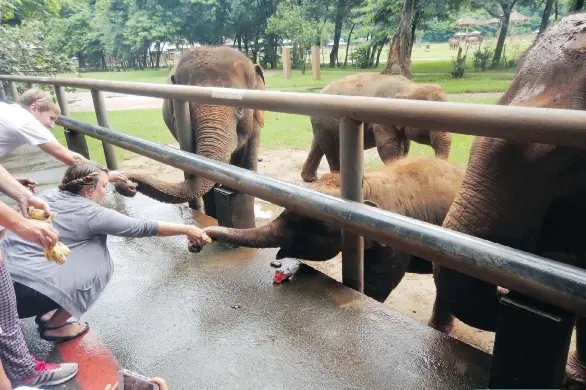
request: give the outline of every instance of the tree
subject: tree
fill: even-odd
[[[400,24],[393,36],[391,41],[388,59],[386,64],[381,73],[384,74],[399,74],[411,79],[411,61],[410,56],[413,43],[412,27],[413,19],[413,15],[415,0],[405,0]]]
[[[546,0],[546,2],[540,27],[539,31],[537,36],[539,37],[547,28],[551,14],[552,9],[554,0]]]
[[[0,26],[0,73],[18,75],[31,75],[54,76],[61,73],[68,73],[74,71],[73,63],[63,54],[50,51],[44,43],[39,22],[27,21],[23,21],[20,26]],[[19,87],[20,91],[25,88]]]
[[[319,23],[313,18],[309,17],[309,8],[305,5],[300,5],[295,1],[283,1],[279,5],[275,14],[268,19],[266,32],[270,34],[277,34],[283,38],[288,39],[293,43],[294,49],[298,48],[302,63],[302,72],[305,73],[306,61],[306,55],[315,41],[315,35],[319,28]]]
[[[0,25],[9,25],[13,26],[20,25],[27,20],[40,20],[53,17],[58,16],[60,8],[60,2],[57,0],[0,0]]]
[[[573,11],[575,12],[579,12],[580,11],[584,8],[585,4],[585,1],[583,0],[576,0]]]

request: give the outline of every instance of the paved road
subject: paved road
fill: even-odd
[[[477,388],[486,386],[489,356],[347,288],[309,267],[290,259],[283,261],[283,268],[297,271],[291,281],[278,286],[272,283],[273,269],[269,265],[277,250],[228,249],[216,244],[209,245],[199,255],[187,252],[185,239],[180,237],[133,239],[109,237],[109,248],[115,263],[114,275],[107,289],[83,319],[90,323],[92,331],[83,338],[56,346],[39,339],[32,319],[24,321],[23,327],[32,350],[42,358],[80,361],[81,369],[76,381],[59,388],[102,390],[106,383],[114,381],[119,366],[150,376],[158,375],[167,379],[171,389],[287,389],[300,388],[371,389]],[[192,221],[190,211],[184,206],[162,204],[139,195],[130,200],[111,193],[105,205],[128,215],[178,222]],[[2,161],[9,168],[40,178],[44,186],[54,186],[65,168],[32,148]],[[195,222],[200,226],[214,222],[200,216]]]

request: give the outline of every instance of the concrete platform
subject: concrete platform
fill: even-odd
[[[55,346],[39,339],[32,319],[23,321],[26,335],[33,351],[42,358],[80,361],[81,367],[77,380],[59,388],[102,389],[115,378],[116,368],[122,367],[150,376],[161,376],[167,380],[171,389],[350,389],[361,388],[384,389],[470,389],[487,387],[490,356],[428,327],[342,285],[330,278],[294,260],[284,260],[282,269],[296,270],[292,280],[274,286],[272,279],[275,269],[269,266],[277,250],[228,249],[216,244],[208,245],[199,255],[186,251],[186,239],[181,237],[130,239],[111,237],[107,241],[116,266],[113,279],[104,293],[83,319],[91,324],[92,331],[82,339]],[[130,200],[111,193],[104,204],[130,216],[178,222],[191,221],[191,213],[187,207],[162,204],[140,195]],[[50,159],[33,150],[6,160],[6,166],[24,172],[35,170],[30,176],[50,178],[42,181],[49,186],[58,180],[59,164],[50,163],[46,172],[43,168]]]

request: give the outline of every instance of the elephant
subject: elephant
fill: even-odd
[[[586,149],[535,143],[524,143],[486,137],[476,137],[471,148],[470,158],[462,185],[443,223],[443,227],[531,253],[554,259],[582,268],[586,268],[586,245],[582,236],[586,228]],[[503,105],[578,110],[586,110],[586,12],[568,16],[548,28],[532,45],[520,60],[517,73],[511,85],[497,103]],[[495,332],[500,299],[505,294],[517,295],[515,292],[499,291],[495,285],[434,264],[434,275],[437,291],[433,314],[429,324],[435,328],[449,333],[456,318],[473,327]],[[577,318],[575,326],[577,334],[576,352],[570,355],[566,372],[566,384],[577,382],[586,389],[586,318]]]
[[[448,43],[451,51],[452,50],[457,50],[459,46],[460,42],[460,40],[456,38],[450,38],[448,41]]]
[[[264,112],[259,110],[189,102],[194,143],[192,147],[196,154],[257,172],[259,142],[261,129],[264,125]],[[172,84],[241,89],[265,90],[265,82],[262,66],[253,63],[240,51],[226,47],[197,47],[183,53],[168,81]],[[149,176],[130,173],[126,174],[132,182],[136,183],[136,190],[156,200],[168,203],[183,203],[197,200],[210,191],[216,183],[201,177],[189,177],[181,183],[171,183]],[[164,121],[176,140],[178,140],[172,99],[164,99],[162,112]],[[118,192],[127,196],[132,196],[137,192],[117,187]]]
[[[443,160],[430,157],[405,157],[394,161],[388,165],[365,171],[362,183],[363,200],[365,204],[437,225],[441,224],[458,190],[465,171],[463,168]],[[276,259],[289,258],[317,261],[326,261],[336,256],[341,250],[341,228],[285,209],[276,219],[263,226],[250,229],[237,229],[221,227],[208,227],[204,229],[211,239],[238,246],[260,248],[280,248],[276,255]],[[364,252],[364,293],[382,303],[400,282],[406,272],[419,273],[432,273],[431,263],[427,261],[370,240],[365,239]],[[328,173],[309,186],[314,190],[340,197],[340,173]]]
[[[388,98],[439,101],[446,101],[447,97],[442,88],[436,84],[418,84],[400,75],[390,75],[367,72],[348,76],[328,84],[320,93],[325,94],[377,97]],[[385,164],[393,160],[408,154],[411,140],[423,144],[431,145],[435,151],[435,156],[446,160],[449,156],[451,145],[451,133],[414,128],[399,127],[392,124],[376,124],[364,123],[364,149],[377,148],[379,155]],[[301,176],[305,182],[311,182],[316,180],[317,170],[324,153],[327,159],[331,172],[340,172],[339,118],[311,116],[311,122],[314,136],[312,142],[310,151],[302,169]]]

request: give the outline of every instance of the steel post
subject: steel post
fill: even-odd
[[[489,388],[498,389],[561,389],[563,381],[573,326],[574,316],[557,308],[545,304],[534,299],[511,292],[508,296],[501,299],[493,353]]]
[[[95,110],[97,119],[99,125],[103,127],[110,128],[109,123],[107,115],[105,103],[102,91],[92,89],[91,92]],[[105,158],[108,169],[113,170],[118,170],[118,165],[116,156],[115,151],[112,145],[103,141],[102,141]]]
[[[65,128],[64,133],[68,147],[71,150],[84,156],[85,158],[90,159],[89,151],[86,140],[85,135]],[[64,87],[59,86],[55,86],[55,91],[57,100],[59,105],[61,109],[61,114],[65,116],[69,116],[70,115]]]
[[[11,93],[12,101],[16,102],[18,99],[18,92],[16,84],[14,81],[10,81],[9,83],[10,85],[10,89]]]
[[[348,118],[344,117],[340,119],[340,142],[341,194],[343,198],[361,203],[363,199],[362,190],[363,164],[363,141],[364,139],[363,124]],[[342,229],[342,279],[344,284],[362,293],[364,289],[364,241],[362,236]]]
[[[4,88],[4,82],[0,80],[0,98],[6,100],[7,98],[6,92]]]

